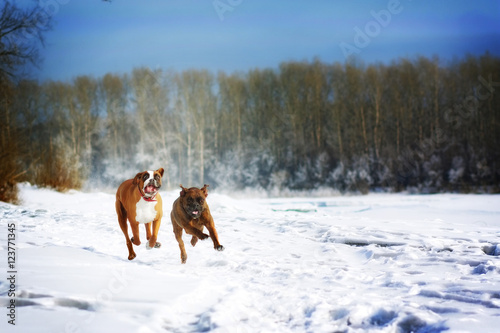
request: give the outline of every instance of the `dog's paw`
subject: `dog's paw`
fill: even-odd
[[[220,245],[216,247],[215,246],[215,250],[220,251],[224,251],[225,250],[224,246]]]
[[[149,242],[147,242],[146,245],[146,249],[149,250],[153,249],[154,248],[159,248],[161,247],[161,243],[157,242],[156,242],[154,246],[152,248],[149,244]]]
[[[136,254],[134,253],[130,254],[129,253],[128,260],[133,260],[136,256]]]

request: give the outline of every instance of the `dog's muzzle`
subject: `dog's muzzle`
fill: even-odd
[[[144,187],[143,190],[146,197],[153,197],[159,190],[161,186],[158,181],[154,180],[150,180]]]
[[[199,218],[202,215],[203,207],[199,205],[191,205],[193,206],[188,206],[187,211],[190,216],[195,219]]]

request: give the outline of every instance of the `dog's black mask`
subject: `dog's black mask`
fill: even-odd
[[[200,218],[205,208],[205,201],[208,194],[207,189],[208,185],[206,185],[200,189],[193,187],[189,189],[184,188],[181,186],[182,190],[180,194],[181,196],[182,204],[184,209],[188,215],[195,219]]]

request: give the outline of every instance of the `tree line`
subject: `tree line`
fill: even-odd
[[[40,3],[28,8],[20,7],[15,3],[10,1],[4,1],[0,8],[0,201],[17,202],[17,181],[23,177],[27,172],[22,164],[21,152],[24,147],[19,142],[17,137],[20,126],[17,122],[15,112],[11,108],[17,92],[14,82],[24,75],[23,70],[30,64],[35,66],[40,62],[39,47],[44,45],[44,34],[51,29],[51,20],[44,8]]]
[[[324,187],[365,193],[371,190],[386,189],[394,191],[409,190],[424,192],[451,191],[498,191],[500,167],[500,59],[487,53],[481,56],[470,56],[443,64],[438,58],[397,59],[388,64],[365,64],[356,60],[330,64],[319,60],[282,63],[278,68],[258,69],[228,74],[197,70],[176,71],[159,69],[139,68],[122,75],[109,73],[101,77],[80,76],[69,82],[24,80],[2,84],[2,162],[23,175],[18,179],[58,189],[79,188],[88,183],[98,186],[114,186],[141,170],[164,167],[166,188],[208,184],[214,187],[308,190]]]

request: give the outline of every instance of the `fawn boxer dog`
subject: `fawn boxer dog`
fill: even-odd
[[[161,168],[155,171],[146,171],[138,173],[134,178],[124,181],[119,187],[116,194],[116,203],[115,203],[119,224],[125,236],[127,247],[129,252],[128,259],[133,260],[136,256],[132,244],[139,245],[141,244],[139,236],[139,224],[144,224],[146,231],[146,237],[149,242],[145,244],[147,249],[158,248],[162,246],[157,240],[158,233],[163,213],[162,208],[162,198],[158,192],[161,186],[164,169]],[[127,222],[127,218],[130,223],[132,231],[133,237],[129,239]],[[153,228],[151,232],[151,224]]]
[[[192,235],[191,243],[194,247],[199,239],[203,240],[210,237],[214,244],[214,250],[223,251],[224,247],[219,243],[218,236],[206,199],[208,195],[207,185],[201,188],[192,187],[188,189],[180,185],[182,189],[180,193],[180,197],[174,201],[171,215],[171,219],[173,227],[173,231],[181,252],[181,262],[186,264],[187,256],[182,238],[183,230],[188,234]],[[208,229],[209,235],[203,233],[204,226]]]

